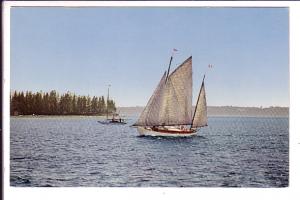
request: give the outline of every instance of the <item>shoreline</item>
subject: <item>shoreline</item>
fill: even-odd
[[[106,115],[19,115],[17,116],[10,116],[10,118],[86,118],[95,118],[106,119]],[[289,115],[286,116],[282,115],[273,116],[269,115],[229,115],[208,115],[209,118],[289,118]],[[129,117],[139,117],[139,115],[127,115],[127,119]]]
[[[85,117],[106,118],[106,115],[18,115],[16,116],[10,115],[10,118],[50,118],[54,117],[52,118],[63,117],[61,118],[65,117],[80,118]]]

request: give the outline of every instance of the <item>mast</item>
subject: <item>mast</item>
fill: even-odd
[[[174,53],[179,50],[175,49],[174,47],[173,49],[169,63],[167,74],[165,83],[166,83],[169,75],[171,63],[172,63]]]
[[[194,121],[195,116],[197,109],[200,97],[201,92],[201,88],[202,89],[204,84],[205,74],[204,75],[203,80],[201,85],[197,100],[196,106],[194,112],[191,125],[190,130],[192,128]]]
[[[170,59],[168,69],[165,83],[166,83],[169,75],[170,69],[171,64],[173,59],[173,54],[172,54]]]

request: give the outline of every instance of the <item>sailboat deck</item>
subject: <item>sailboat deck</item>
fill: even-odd
[[[144,129],[157,132],[165,133],[169,133],[173,134],[171,133],[182,134],[187,134],[196,132],[196,130],[194,129],[181,128],[173,127],[148,127]]]

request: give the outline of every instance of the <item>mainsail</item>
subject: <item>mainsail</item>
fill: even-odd
[[[192,118],[192,57],[190,57],[179,66],[168,76],[163,93],[163,99],[159,115],[159,119],[160,125],[172,125],[191,124]]]
[[[203,80],[199,94],[196,106],[194,113],[194,115],[192,123],[192,128],[203,127],[203,126],[207,126],[207,111],[206,98],[204,82],[205,75],[203,79]]]

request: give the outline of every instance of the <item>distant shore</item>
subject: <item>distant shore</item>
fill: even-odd
[[[247,107],[227,106],[208,106],[208,110],[207,110],[209,118],[210,117],[227,117],[225,116],[234,117],[289,117],[289,107],[269,107],[265,108],[259,107]],[[138,115],[143,111],[144,107],[140,106],[136,106],[138,107],[119,107],[117,108],[117,112],[121,113],[124,115],[130,115],[134,116]]]
[[[269,107],[265,108],[255,107],[245,107],[225,106],[208,106],[208,117],[289,117],[289,107]],[[138,107],[118,107],[117,109],[117,113],[118,113],[122,116],[134,116],[138,117],[143,110],[145,108],[141,106],[136,106]],[[79,117],[77,118],[84,117],[92,117],[104,119],[106,118],[106,115],[18,115],[14,116],[10,116],[13,117],[19,118],[24,117],[25,118],[47,117],[75,117],[73,118]]]
[[[106,119],[106,115],[14,115],[16,116],[11,115],[10,117],[15,118],[43,118],[43,117],[47,118],[51,117],[55,118],[60,117],[65,118],[69,117],[68,118],[72,117],[73,118],[78,118],[89,117],[93,118]]]

